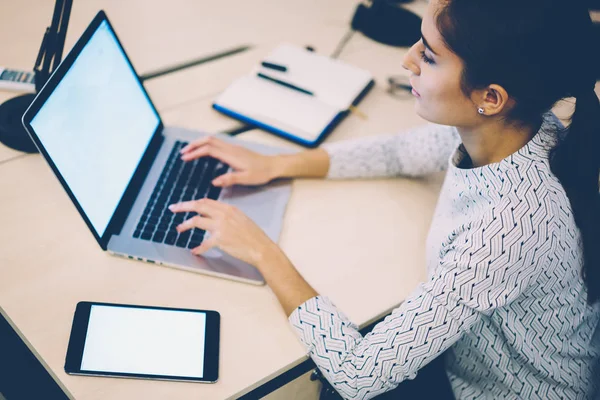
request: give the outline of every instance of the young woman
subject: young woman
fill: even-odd
[[[182,223],[178,230],[201,228],[210,232],[210,237],[193,252],[199,254],[214,246],[257,267],[277,296],[296,331],[329,383],[345,398],[361,398],[410,396],[404,381],[422,381],[423,371],[430,375],[416,393],[427,399],[427,388],[449,386],[448,398],[579,399],[591,397],[600,379],[597,365],[600,355],[600,252],[598,248],[600,233],[600,104],[594,90],[599,46],[588,44],[592,25],[587,9],[576,1],[542,0],[432,0],[422,21],[422,38],[407,54],[402,65],[410,71],[417,113],[432,124],[409,132],[332,144],[294,155],[268,157],[213,139],[201,139],[182,150],[184,161],[211,155],[231,165],[235,171],[215,179],[215,185],[263,184],[277,177],[313,177],[344,178],[421,175],[448,170],[427,242],[428,277],[396,310],[364,337],[338,308],[306,283],[279,248],[265,236],[257,226],[238,210],[214,201],[200,200],[171,206],[173,212],[196,211],[201,215]],[[577,99],[569,128],[565,130],[550,110],[557,101],[570,96]],[[430,371],[431,364],[441,368],[441,374]]]

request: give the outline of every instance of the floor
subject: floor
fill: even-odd
[[[41,364],[37,358],[13,328],[8,319],[0,311],[0,400],[25,399],[68,400],[67,396],[52,377],[48,373],[45,366]],[[31,385],[31,381],[35,381],[35,385]]]

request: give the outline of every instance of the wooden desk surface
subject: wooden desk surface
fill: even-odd
[[[23,156],[0,145],[0,304],[65,387],[76,399],[236,398],[307,359],[270,289],[112,257],[102,252],[41,156]],[[214,132],[235,127],[238,123],[211,110],[211,100],[234,78],[246,72],[282,39],[300,45],[311,44],[328,55],[343,35],[355,4],[344,0],[330,0],[325,8],[320,2],[242,1],[176,1],[144,8],[142,0],[125,2],[95,0],[75,3],[67,44],[68,49],[99,8],[105,8],[140,73],[244,43],[257,43],[255,49],[230,58],[150,81],[146,84],[166,124]],[[328,296],[355,322],[364,326],[395,308],[424,275],[424,242],[443,175],[436,175],[427,180],[295,181],[279,243],[301,273],[321,293]],[[222,316],[221,377],[215,385],[71,376],[64,374],[63,365],[74,308],[80,300],[116,302],[219,310]],[[404,50],[378,45],[356,34],[339,58],[373,71],[378,84],[359,106],[370,118],[365,121],[351,114],[326,140],[333,141],[399,130],[423,123],[412,111],[414,99],[395,100],[385,93],[387,76],[407,74],[400,66]],[[53,6],[32,0],[11,3],[0,17],[0,34],[13,34],[17,28],[23,34],[10,49],[2,48],[2,65],[30,69],[44,28],[48,25]],[[240,135],[240,139],[293,147],[291,143],[257,130]],[[256,18],[255,9],[268,10]]]
[[[306,359],[305,352],[290,329],[286,319],[269,287],[258,287],[116,258],[102,252],[40,155],[23,156],[0,145],[0,157],[1,167],[0,220],[0,304],[69,392],[77,399],[132,398],[235,398]],[[238,124],[210,109],[210,100],[234,78],[244,73],[282,40],[299,45],[313,45],[319,51],[329,55],[345,32],[355,4],[340,0],[323,7],[318,3],[269,1],[177,2],[144,8],[141,1],[121,2],[75,2],[65,49],[69,49],[99,8],[105,9],[140,74],[244,43],[257,44],[253,50],[219,61],[147,82],[147,86],[166,124],[213,131],[225,130]],[[419,279],[423,251],[413,252],[422,246],[430,212],[418,213],[426,202],[398,198],[397,193],[421,193],[432,211],[436,190],[426,184],[402,181],[342,182],[294,181],[294,194],[290,202],[280,243],[298,268],[317,289],[331,296],[354,320],[363,325],[393,307]],[[74,306],[82,299],[87,300],[215,309],[222,313],[221,377],[215,385],[68,376],[62,371]],[[10,49],[2,49],[3,66],[30,69],[44,29],[49,23],[53,4],[27,1],[3,11],[0,34],[22,33]],[[371,270],[366,282],[371,288],[380,280],[402,282],[391,286],[382,296],[366,305],[353,294],[365,283],[364,268]],[[383,196],[383,204],[377,210],[395,209],[389,213],[352,215],[355,209],[364,209]],[[251,131],[245,139],[289,145],[274,137]],[[408,240],[402,241],[393,233],[404,222],[415,226]],[[363,132],[365,127],[350,116],[340,132]],[[346,46],[346,54],[369,46],[370,42],[357,37]],[[402,258],[408,267],[403,274],[396,264]],[[0,93],[0,101],[10,97],[12,93]],[[323,245],[326,238],[337,237],[334,242]],[[374,232],[366,240],[360,232]],[[377,130],[377,118],[372,118],[373,130]],[[346,248],[363,249],[347,253]],[[178,27],[164,30],[161,25]],[[255,10],[264,10],[257,18]],[[278,351],[270,351],[275,343]],[[378,103],[370,99],[373,108]]]
[[[233,78],[243,74],[277,44],[284,41],[302,46],[311,45],[324,54],[330,54],[349,27],[349,23],[356,4],[345,0],[329,0],[325,7],[319,0],[301,1],[259,0],[250,2],[242,0],[174,0],[166,2],[150,2],[143,0],[87,0],[74,2],[66,38],[64,56],[68,52],[100,8],[105,10],[138,73],[143,74],[247,44],[259,48],[221,60],[148,81],[146,85],[159,110],[164,111],[221,92]],[[0,19],[0,37],[5,38],[0,45],[0,65],[14,69],[32,70],[45,29],[50,25],[54,5],[54,1],[21,0],[3,3]],[[0,162],[21,155],[0,144]],[[0,103],[13,96],[14,92],[0,91]]]
[[[29,156],[3,164],[0,184],[5,190],[0,196],[2,227],[0,231],[2,278],[0,285],[0,302],[7,313],[75,398],[162,398],[169,395],[175,398],[220,398],[237,397],[306,359],[304,350],[289,327],[286,318],[269,288],[253,286],[112,257],[100,251],[85,225],[41,157]],[[422,277],[424,266],[424,241],[439,188],[440,179],[427,181],[398,180],[350,181],[333,182],[310,180],[296,181],[279,242],[299,270],[318,291],[329,296],[357,323],[364,325],[381,316],[398,304]],[[221,312],[223,319],[221,380],[214,385],[67,376],[62,370],[73,311],[76,303],[83,299],[88,300],[215,309]],[[351,115],[327,140],[337,140],[398,129],[422,123],[412,112],[412,100],[399,101],[389,97],[383,87],[377,86],[360,106],[369,116],[367,122]],[[214,128],[229,122],[210,109],[210,97],[162,113],[166,124],[202,128],[210,124]],[[243,134],[244,139],[285,146],[290,143],[259,131]],[[271,351],[275,342],[278,351]]]
[[[297,364],[306,358],[272,292],[267,286],[258,287],[109,256],[101,251],[68,198],[41,157],[34,154],[2,165],[0,178],[1,195],[0,263],[2,272],[0,283],[0,304],[70,392],[78,399],[123,398],[162,398],[169,395],[175,398],[229,398],[242,394]],[[279,243],[306,279],[320,292],[329,296],[356,322],[363,325],[381,316],[400,302],[422,277],[424,266],[424,241],[439,188],[440,179],[427,181],[400,180],[340,181],[295,180]],[[219,310],[223,318],[221,379],[214,385],[68,376],[62,370],[74,306],[81,300],[102,301],[213,309]],[[207,119],[200,110],[211,110],[207,101],[189,106],[188,111],[166,112],[163,116],[168,124],[200,127]],[[363,109],[374,117],[378,109],[407,109],[378,89],[363,102]],[[349,117],[330,138],[337,140],[373,132],[359,118]],[[287,142],[259,131],[243,134],[244,139],[285,146]],[[419,123],[414,117],[401,122],[388,120],[389,129]],[[271,351],[275,342],[278,351]]]
[[[78,399],[236,398],[306,359],[305,351],[296,338],[270,289],[112,257],[101,250],[47,165],[38,154],[13,159],[0,165],[0,304],[69,392]],[[424,242],[441,182],[441,175],[427,180],[318,181],[314,180],[295,180],[279,243],[302,274],[321,293],[327,295],[354,321],[362,326],[386,314],[401,301],[424,275]],[[122,2],[115,1],[76,2],[67,41],[67,49],[100,7],[105,8],[140,73],[189,58],[197,47],[200,54],[239,44],[239,39],[263,44],[250,52],[150,82],[148,86],[166,124],[215,131],[237,124],[210,109],[210,100],[234,78],[245,72],[277,43],[283,40],[298,44],[311,44],[328,55],[343,35],[355,4],[344,0],[331,1],[325,8],[319,1],[284,3],[276,0],[253,2],[234,1],[212,2],[171,2],[167,5],[143,8],[141,1]],[[75,304],[82,300],[212,309],[222,314],[222,335],[220,381],[214,385],[70,376],[62,370]],[[385,85],[377,85],[360,106],[369,116],[367,122],[350,115],[327,140],[332,141],[401,129],[423,123],[412,111],[413,99],[396,100],[385,94]],[[52,9],[31,0],[18,4],[31,12],[33,17],[25,19],[16,8],[0,18],[22,27],[30,49],[10,50],[3,62],[17,68],[29,68],[28,54],[35,53]],[[373,70],[381,84],[387,74],[403,73],[400,66],[402,50],[379,46],[359,36],[348,44],[341,58]],[[243,139],[288,146],[292,144],[257,130],[241,135]],[[240,28],[257,10],[265,10],[265,17],[240,33]],[[177,28],[163,29],[160,22]],[[218,30],[229,33],[216,36]]]

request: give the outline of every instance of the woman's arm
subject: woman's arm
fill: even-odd
[[[214,157],[231,166],[234,170],[212,180],[215,186],[230,186],[235,184],[252,185],[264,184],[275,178],[356,178],[402,176],[416,177],[443,170],[447,167],[449,157],[461,141],[455,128],[432,124],[424,126],[394,135],[381,135],[327,144],[318,149],[303,151],[299,153],[273,156],[260,154],[233,143],[210,136],[203,137],[185,146],[181,151],[181,156],[184,161],[189,161],[206,156]]]
[[[428,124],[396,134],[379,135],[325,144],[321,147],[329,154],[330,162],[327,178],[338,179],[387,177],[396,176],[419,177],[445,170],[450,156],[460,143],[460,137],[454,127],[432,124]]]
[[[199,214],[176,227],[179,232],[194,228],[206,230],[210,235],[192,253],[199,255],[214,247],[254,266],[261,272],[279,300],[301,340],[307,347],[313,359],[340,394],[349,398],[370,398],[392,389],[404,380],[414,377],[417,371],[452,345],[484,315],[490,315],[495,309],[505,306],[524,293],[539,276],[545,265],[543,255],[548,252],[554,239],[541,240],[532,225],[535,220],[531,218],[514,219],[513,208],[492,209],[471,222],[463,224],[451,235],[432,278],[423,284],[399,307],[370,333],[363,338],[356,327],[328,300],[319,296],[300,275],[283,253],[250,218],[233,206],[209,199],[202,199],[170,206],[172,212],[195,212]],[[522,257],[519,251],[505,251],[518,241],[525,243],[534,242],[538,251],[530,252]],[[505,238],[502,221],[514,221],[509,231],[523,233]]]
[[[261,273],[277,297],[287,315],[307,300],[318,295],[301,276],[278,246],[252,220],[236,207],[210,199],[205,198],[198,200],[169,205],[169,209],[174,213],[183,212],[194,212],[199,214],[177,226],[177,232],[183,232],[193,228],[197,228],[207,231],[205,238],[201,245],[191,250],[193,254],[200,255],[212,248],[216,247],[238,259],[256,267]]]
[[[287,257],[275,243],[271,243],[268,248],[263,250],[259,259],[255,264],[275,294],[283,308],[285,315],[289,317],[292,312],[308,300],[317,296],[318,294],[304,279],[298,272]]]
[[[421,285],[397,308],[368,334],[363,337],[356,326],[327,298],[318,296],[299,306],[289,317],[290,322],[315,363],[334,388],[345,398],[368,399],[393,389],[404,380],[414,378],[419,370],[442,353],[452,345],[485,315],[489,315],[497,308],[506,306],[530,288],[540,274],[544,262],[534,264],[529,257],[520,258],[519,252],[505,253],[504,246],[508,244],[498,240],[499,234],[489,235],[485,229],[498,211],[494,210],[478,221],[473,221],[453,239],[431,279]],[[547,251],[549,240],[540,251]],[[523,232],[532,230],[523,227]],[[528,237],[518,238],[527,241]]]
[[[408,131],[390,135],[379,135],[325,144],[319,149],[305,151],[295,154],[274,156],[272,160],[274,177],[299,178],[326,178],[338,179],[401,176],[418,177],[445,170],[450,156],[461,141],[455,128],[433,124],[428,124]]]
[[[278,155],[273,157],[273,163],[276,177],[289,178],[323,178],[328,174],[330,159],[328,154],[323,148],[308,150],[293,154]]]

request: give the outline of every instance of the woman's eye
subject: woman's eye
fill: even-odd
[[[425,51],[420,51],[421,58],[425,63],[429,64],[433,64],[435,62],[432,59],[426,56]]]

